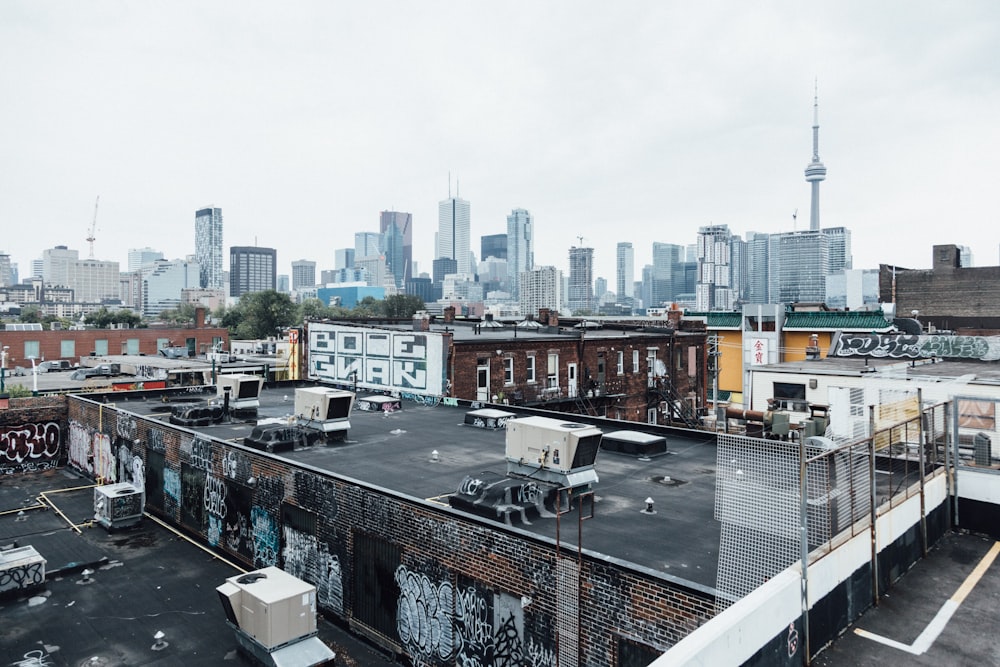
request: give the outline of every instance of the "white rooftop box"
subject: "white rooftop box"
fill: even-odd
[[[506,456],[508,463],[508,473],[531,475],[539,479],[557,482],[565,486],[574,487],[598,481],[594,467],[603,431],[593,426],[554,418],[532,416],[523,418],[511,419],[506,422]]]
[[[108,530],[112,530],[134,525],[141,521],[144,508],[144,489],[127,482],[101,485],[94,488],[94,520]]]
[[[238,410],[259,408],[259,400],[264,380],[261,376],[246,374],[224,374],[218,376],[216,384],[217,396],[221,398],[225,395],[227,387],[229,391],[229,405],[231,409]]]
[[[316,607],[316,590],[314,586],[291,575],[276,567],[269,567],[228,578],[217,590],[229,621],[259,644],[269,650],[312,635],[317,632]]]
[[[349,419],[355,399],[355,394],[350,391],[325,387],[311,387],[295,389],[295,414],[297,418],[311,428],[327,432],[345,430],[350,429]]]

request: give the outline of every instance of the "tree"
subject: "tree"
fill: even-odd
[[[84,319],[84,322],[99,328],[107,328],[112,323],[113,319],[112,313],[104,305],[101,308],[86,315]]]
[[[195,323],[196,311],[196,306],[192,303],[181,303],[174,309],[162,310],[158,318],[162,321],[181,326]]]
[[[23,308],[19,317],[19,321],[23,323],[34,323],[41,322],[43,316],[40,308],[36,306],[28,306]]]
[[[238,339],[258,339],[278,335],[282,328],[293,326],[296,322],[298,313],[295,305],[287,294],[279,293],[275,289],[244,294],[236,306],[228,310],[223,317],[223,322]]]
[[[417,296],[405,294],[397,294],[386,297],[383,304],[384,315],[389,318],[396,318],[403,319],[410,318],[416,312],[425,308],[424,301]]]

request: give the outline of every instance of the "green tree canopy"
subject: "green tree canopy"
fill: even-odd
[[[231,334],[238,339],[256,339],[277,336],[283,328],[295,325],[299,314],[298,310],[288,295],[272,290],[244,294],[235,306],[226,310],[222,318],[223,325],[229,328]]]

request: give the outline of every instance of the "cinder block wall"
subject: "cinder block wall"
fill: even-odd
[[[142,483],[147,491],[147,510],[189,530],[226,555],[251,567],[275,565],[316,585],[321,609],[388,649],[408,655],[415,665],[503,664],[506,659],[528,665],[582,664],[587,666],[644,665],[713,616],[714,598],[708,591],[647,570],[584,554],[579,562],[575,548],[559,553],[551,541],[438,506],[322,473],[251,450],[140,418],[80,397],[69,398],[69,464],[96,478]]]

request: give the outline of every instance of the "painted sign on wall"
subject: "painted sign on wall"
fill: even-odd
[[[905,334],[867,334],[843,333],[833,339],[830,356],[848,357],[852,356],[902,359],[935,358],[975,359],[989,361],[1000,359],[1000,336],[911,335]]]
[[[444,393],[446,340],[442,334],[429,332],[390,331],[331,324],[314,323],[309,326],[308,366],[310,379],[345,384],[356,384],[360,388],[379,391],[405,391],[420,394],[440,395]]]

